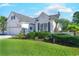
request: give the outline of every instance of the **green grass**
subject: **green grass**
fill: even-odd
[[[3,56],[73,56],[77,55],[75,56],[79,55],[79,48],[71,47],[64,46],[55,44],[48,43],[39,41],[27,40],[16,40],[12,39],[8,39],[6,40],[0,40],[0,55]]]

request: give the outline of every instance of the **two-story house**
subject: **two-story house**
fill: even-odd
[[[59,19],[60,14],[59,13],[54,15],[47,15],[46,13],[42,12],[38,17],[34,18],[20,14],[15,12],[11,12],[7,20],[7,34],[14,35],[18,34],[23,30],[21,29],[25,29],[25,32],[26,34],[30,32],[37,31],[35,32],[47,31],[53,33],[51,32],[55,32],[54,31],[56,24],[55,20],[58,19]],[[57,27],[58,31],[61,31],[61,27],[60,24],[57,24]]]

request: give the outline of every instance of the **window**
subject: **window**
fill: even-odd
[[[30,27],[30,30],[32,30],[32,27]]]
[[[15,16],[11,16],[11,20],[14,20],[15,18]]]
[[[32,23],[28,24],[30,25],[30,30],[33,30],[34,26],[34,24]]]
[[[47,25],[48,27],[47,23],[43,23],[39,25],[39,30],[42,31],[47,31]]]
[[[39,30],[43,31],[43,24],[41,24],[41,29]]]
[[[47,23],[44,23],[44,31],[47,31]]]

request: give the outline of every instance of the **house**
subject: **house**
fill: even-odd
[[[56,24],[55,20],[59,18],[60,14],[59,13],[55,15],[47,15],[46,13],[42,12],[38,17],[34,18],[20,14],[15,12],[11,12],[7,20],[7,34],[14,35],[19,34],[24,28],[25,30],[26,35],[27,33],[35,31],[36,32],[47,31],[53,33],[51,32],[55,32],[54,31]],[[60,24],[57,24],[57,27],[58,31],[62,31],[61,30]]]

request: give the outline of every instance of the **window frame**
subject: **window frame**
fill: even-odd
[[[15,16],[13,16],[15,15],[11,16],[11,20],[15,20]]]

